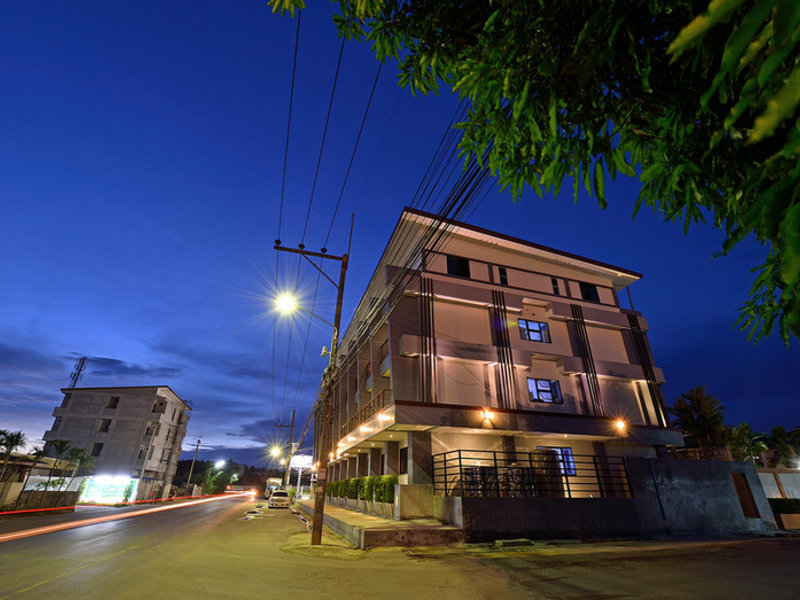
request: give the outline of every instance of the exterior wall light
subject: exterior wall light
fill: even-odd
[[[372,431],[370,428],[365,425],[363,425],[359,427],[360,431],[360,432],[365,433]]]
[[[379,421],[383,422],[391,420],[390,416],[383,413],[381,413],[377,415],[378,422]]]
[[[617,431],[621,433],[625,431],[627,429],[627,425],[625,421],[621,419],[619,419],[615,421],[615,426]]]
[[[484,421],[490,421],[494,419],[494,413],[488,409],[483,409],[483,417]]]

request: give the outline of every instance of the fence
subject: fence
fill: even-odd
[[[392,400],[391,390],[384,390],[374,397],[357,412],[346,424],[341,427],[341,436],[343,437],[371,418],[377,413],[387,406],[391,404]]]
[[[434,455],[433,460],[434,493],[438,495],[470,497],[541,497],[588,498],[631,497],[632,493],[624,458],[611,456],[573,455],[568,448],[544,449],[531,452],[503,452],[468,450],[457,450]]]

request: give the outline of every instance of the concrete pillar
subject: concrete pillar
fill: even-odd
[[[399,455],[400,451],[399,442],[384,442],[384,475],[399,475]]]
[[[373,476],[379,476],[381,473],[381,448],[371,448],[368,455],[369,457],[368,466],[368,475]]]
[[[367,476],[368,472],[368,467],[369,453],[359,453],[357,459],[357,476],[362,477]]]
[[[505,435],[501,437],[503,455],[498,458],[498,465],[510,465],[516,462],[516,442],[514,437]]]
[[[351,456],[347,458],[347,478],[352,478],[357,476],[357,456]]]
[[[430,432],[409,432],[408,441],[408,484],[433,484],[432,471],[432,445]]]

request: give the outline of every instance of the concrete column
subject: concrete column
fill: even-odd
[[[509,465],[516,462],[516,442],[514,437],[505,435],[501,437],[503,455],[502,456],[502,460],[498,456],[498,464],[503,465]]]
[[[347,458],[347,478],[352,478],[357,476],[357,456],[351,456]]]
[[[381,469],[381,448],[372,448],[369,450],[368,473],[371,476],[379,476]]]
[[[384,442],[384,474],[389,475],[399,475],[399,442]]]
[[[365,477],[368,473],[368,467],[369,453],[359,453],[357,459],[357,477]]]
[[[431,453],[432,445],[430,432],[409,432],[408,441],[408,484],[432,484],[432,458]]]

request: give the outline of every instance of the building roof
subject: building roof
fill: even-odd
[[[593,259],[571,253],[500,233],[476,226],[450,219],[444,219],[437,215],[412,208],[406,207],[403,212],[426,218],[440,221],[459,228],[477,233],[483,236],[488,236],[528,247],[537,250],[586,263],[639,279],[643,277],[641,273]]]
[[[191,410],[193,405],[188,401],[183,399],[167,385],[153,385],[151,386],[114,386],[92,387],[86,387],[62,388],[59,390],[63,393],[70,393],[76,391],[111,391],[132,390],[155,389],[165,388],[180,401],[186,405]]]

